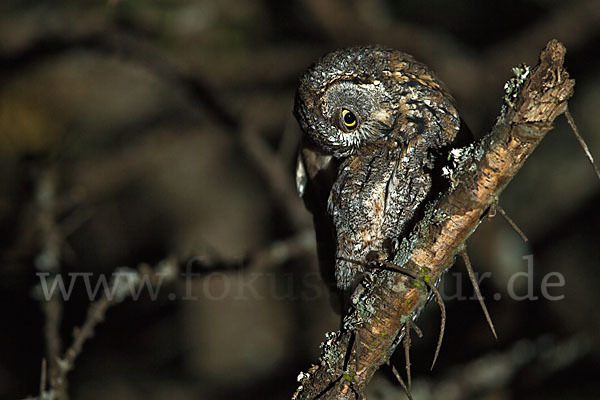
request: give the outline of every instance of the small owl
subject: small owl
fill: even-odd
[[[471,136],[459,117],[453,99],[428,67],[399,51],[377,47],[356,47],[330,53],[313,65],[300,80],[295,99],[294,113],[304,133],[303,141],[299,153],[296,179],[298,190],[314,217],[322,275],[331,288],[341,293],[346,307],[349,297],[361,278],[366,262],[379,260],[391,260],[394,244],[406,235],[423,213],[425,205],[447,186],[441,171],[448,159],[448,151],[469,141]]]

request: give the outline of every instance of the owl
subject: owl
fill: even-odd
[[[422,216],[424,209],[448,184],[440,171],[448,161],[448,151],[467,143],[472,138],[458,114],[454,101],[443,84],[428,67],[401,51],[377,47],[354,47],[330,53],[319,60],[301,77],[295,98],[294,113],[303,132],[296,173],[297,188],[307,207],[313,214],[322,274],[326,283],[343,297],[342,307],[348,306],[349,297],[362,277],[368,262],[392,259],[395,244],[404,237]]]

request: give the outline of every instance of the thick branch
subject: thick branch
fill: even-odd
[[[531,70],[527,67],[515,69],[516,76],[507,83],[503,109],[490,133],[475,145],[462,149],[454,155],[457,166],[453,172],[452,187],[430,207],[411,235],[403,241],[394,259],[396,264],[419,275],[428,282],[436,282],[445,270],[451,266],[455,256],[464,246],[465,242],[475,230],[489,207],[497,201],[499,195],[552,126],[554,119],[566,110],[567,100],[572,96],[574,84],[563,67],[565,47],[556,40],[551,40],[541,52],[539,64]],[[320,365],[314,367],[300,377],[301,385],[293,399],[348,399],[361,398],[363,392],[376,370],[387,361],[395,349],[396,339],[408,320],[418,314],[427,300],[427,286],[400,273],[388,271],[376,271],[373,280],[359,287],[362,293],[355,293],[356,309],[345,319],[344,330],[328,335],[328,341],[324,343]]]

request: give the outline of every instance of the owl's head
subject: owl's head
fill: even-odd
[[[426,107],[434,101],[451,114],[456,115],[452,100],[441,84],[426,66],[416,61],[410,56],[398,51],[376,47],[356,47],[338,51],[328,54],[311,67],[302,77],[296,95],[294,113],[308,139],[325,153],[340,157],[348,156],[362,146],[394,133],[395,139],[399,139],[410,134],[411,129],[400,129],[402,125],[414,124],[422,126],[421,119],[425,120]]]

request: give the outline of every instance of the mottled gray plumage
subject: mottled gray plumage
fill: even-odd
[[[321,264],[326,281],[348,296],[360,279],[366,262],[373,260],[390,259],[393,242],[407,233],[427,202],[439,191],[437,183],[441,182],[441,164],[445,162],[448,149],[456,144],[461,124],[453,99],[428,67],[402,52],[376,47],[357,47],[330,53],[311,67],[301,79],[296,96],[294,112],[305,135],[299,157],[297,180],[299,190],[314,215]]]

